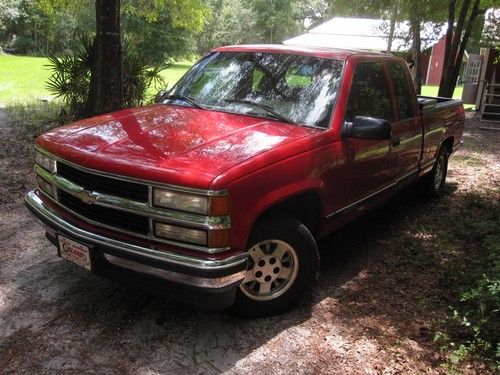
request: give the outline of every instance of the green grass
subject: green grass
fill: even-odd
[[[10,105],[28,103],[50,98],[52,98],[45,86],[45,83],[50,75],[50,69],[46,66],[48,59],[41,57],[33,57],[4,55],[0,55],[0,107]],[[161,73],[169,89],[184,75],[194,62],[191,61],[181,61],[172,64]],[[437,96],[438,90],[438,86],[422,86],[422,95],[429,96]],[[454,93],[454,98],[461,98],[463,87],[457,86]],[[148,91],[148,96],[154,96],[159,88],[151,87]]]
[[[426,96],[432,96],[437,97],[439,88],[438,86],[429,86],[425,85],[427,86],[422,86],[421,95]],[[462,98],[463,86],[456,86],[456,87],[453,94],[453,98],[456,99],[460,99]],[[471,104],[464,104],[464,108],[467,110],[471,110],[475,108],[475,105]]]
[[[435,86],[425,85],[423,87],[422,85],[421,95],[426,96],[436,96],[437,98],[438,94],[439,86]],[[453,98],[457,99],[461,99],[463,90],[463,86],[456,86],[453,96]]]
[[[24,103],[36,101],[51,96],[45,87],[45,82],[50,75],[49,69],[45,66],[48,61],[46,58],[38,57],[31,57],[4,55],[0,55],[0,106],[3,106],[18,103]]]
[[[47,66],[48,60],[42,57],[33,57],[4,55],[0,55],[0,107],[10,106],[11,105],[32,103],[42,100],[50,99],[51,95],[45,87],[45,83],[50,76],[51,72]],[[192,64],[190,61],[182,61],[177,63],[173,63],[161,73],[168,85],[168,87],[172,87],[185,72],[189,69]],[[147,93],[153,97],[156,93],[156,88],[151,88]]]
[[[172,64],[166,69],[161,72],[161,73],[168,85],[168,88],[170,88],[186,73],[189,68],[193,65],[194,61],[181,61]]]
[[[181,62],[172,63],[168,68],[164,70],[160,73],[166,83],[166,87],[150,87],[147,91],[147,98],[154,98],[159,90],[168,89],[172,87],[186,72],[192,65],[195,61],[179,61]]]

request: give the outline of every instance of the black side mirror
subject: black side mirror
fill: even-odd
[[[384,119],[376,118],[365,116],[356,116],[352,122],[345,122],[342,136],[350,138],[370,139],[377,140],[383,140],[390,139],[392,135],[392,130],[390,122]]]

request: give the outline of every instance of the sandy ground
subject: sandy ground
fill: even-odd
[[[451,159],[446,196],[436,203],[416,198],[411,189],[321,243],[322,264],[319,284],[297,309],[280,316],[254,320],[241,320],[226,312],[203,312],[174,301],[127,288],[89,273],[57,257],[55,248],[45,239],[43,231],[23,206],[23,194],[33,186],[34,177],[26,157],[32,136],[8,137],[9,128],[5,116],[0,118],[0,136],[4,150],[0,163],[0,374],[87,373],[112,374],[295,374],[383,374],[446,373],[442,355],[433,340],[439,321],[446,315],[449,301],[446,273],[449,265],[472,250],[467,238],[455,238],[445,230],[474,211],[463,207],[470,197],[475,201],[498,199],[500,169],[498,133],[477,129],[477,121],[469,119],[464,147]],[[482,364],[466,363],[459,370],[468,373],[484,373]]]

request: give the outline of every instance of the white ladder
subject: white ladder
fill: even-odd
[[[500,130],[500,84],[486,84],[484,90],[480,112],[480,118],[481,122],[486,122],[489,124],[480,125],[479,128],[483,129],[496,130]]]

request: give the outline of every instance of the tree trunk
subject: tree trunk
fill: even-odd
[[[393,39],[394,37],[395,26],[398,9],[396,2],[393,7],[393,12],[391,16],[390,23],[390,27],[388,40],[387,49],[386,53],[391,53]]]
[[[469,17],[462,40],[461,40],[458,52],[455,61],[455,63],[451,71],[450,80],[453,85],[451,89],[450,98],[453,94],[460,71],[465,50],[467,43],[471,35],[474,24],[477,17],[479,13],[479,6],[480,0],[475,0],[472,11]]]
[[[450,0],[448,4],[448,24],[446,34],[445,45],[444,62],[450,61],[449,60],[450,51],[453,35],[454,20],[455,14],[456,0]]]
[[[464,0],[461,7],[455,30],[453,30],[455,15],[456,0],[449,1],[448,18],[448,27],[446,36],[445,57],[438,95],[442,97],[452,97],[460,70],[461,65],[466,45],[470,36],[473,24],[478,14],[480,0],[474,0],[473,7],[471,14],[467,21],[467,14],[472,0]]]
[[[123,70],[122,51],[120,31],[120,0],[95,0],[96,14],[96,36],[93,44],[91,78],[90,86],[88,111],[90,115],[94,115],[114,111],[120,109],[123,104]]]
[[[421,43],[420,30],[421,28],[420,21],[414,19],[411,25],[413,37],[413,48],[412,46],[413,51],[414,69],[414,81],[415,89],[418,96],[421,92],[422,79],[421,70]]]

